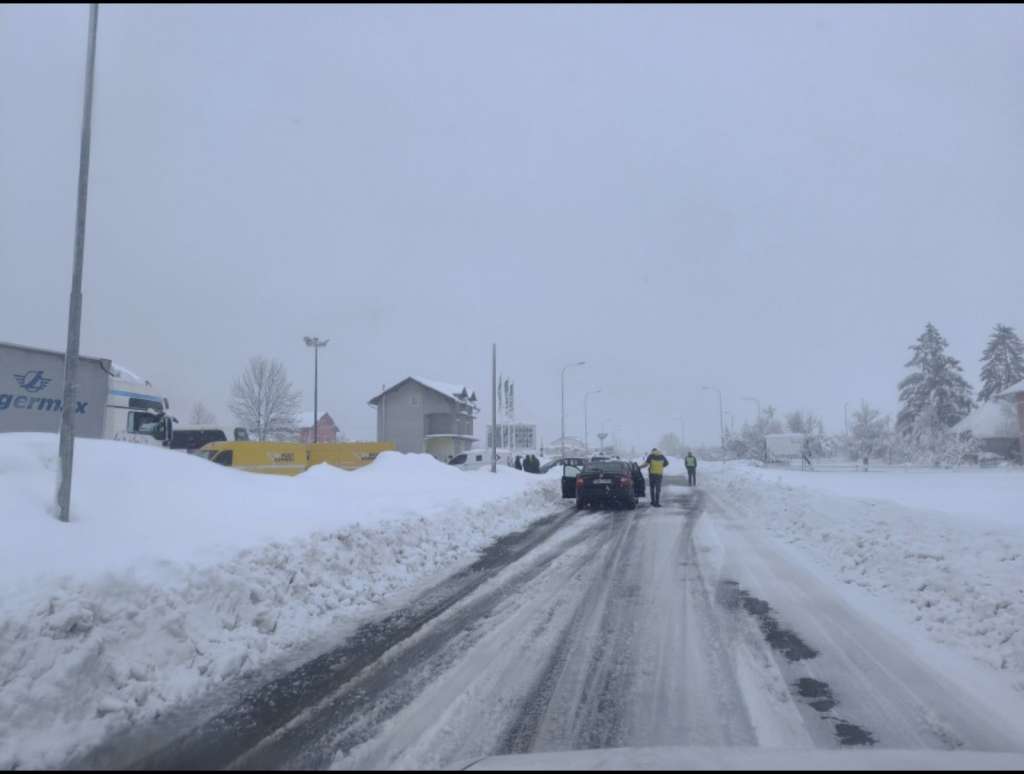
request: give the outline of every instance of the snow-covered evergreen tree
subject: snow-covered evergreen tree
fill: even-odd
[[[1024,344],[1011,326],[997,324],[981,357],[982,366],[981,373],[982,386],[978,395],[979,402],[986,402],[1002,391],[1024,379]]]
[[[972,388],[961,375],[962,369],[959,361],[945,353],[947,342],[929,321],[924,332],[910,348],[915,354],[905,366],[916,369],[899,383],[899,398],[902,405],[897,418],[896,429],[906,437],[924,432],[931,433],[950,428],[971,411],[973,404],[971,396]]]

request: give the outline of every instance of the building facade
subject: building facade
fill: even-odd
[[[339,429],[333,419],[328,412],[323,412],[317,422],[317,431],[314,435],[313,419],[313,412],[304,412],[300,419],[300,426],[298,430],[297,441],[301,443],[312,443],[315,435],[318,442],[325,443],[333,443],[338,441]]]
[[[465,386],[412,377],[408,377],[385,390],[370,400],[368,404],[377,409],[377,442],[393,442],[398,451],[408,453],[428,453],[443,462],[470,448],[476,440],[474,436],[474,420],[478,410],[476,394]]]
[[[518,449],[533,450],[538,449],[536,425],[523,423],[498,423],[497,447],[504,449]],[[488,423],[486,431],[486,448],[492,447],[493,426]]]

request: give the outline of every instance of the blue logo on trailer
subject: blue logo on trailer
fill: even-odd
[[[37,370],[33,371],[29,371],[23,374],[14,374],[15,379],[19,385],[28,392],[35,393],[45,389],[52,379],[43,377],[43,370]]]

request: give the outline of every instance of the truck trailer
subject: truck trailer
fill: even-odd
[[[75,437],[119,440],[161,446],[170,440],[173,430],[168,401],[149,383],[107,359],[81,356],[79,360],[77,375],[78,388],[75,400]],[[15,344],[0,342],[0,432],[59,432],[63,405],[65,353]]]

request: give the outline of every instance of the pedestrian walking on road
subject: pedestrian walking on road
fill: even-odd
[[[686,456],[684,462],[688,475],[688,482],[691,487],[696,486],[696,477],[697,459],[691,450]]]
[[[662,480],[664,469],[669,463],[667,459],[660,451],[657,447],[654,447],[641,468],[648,467],[649,471],[649,478],[650,496],[652,507],[661,507],[660,499]]]

